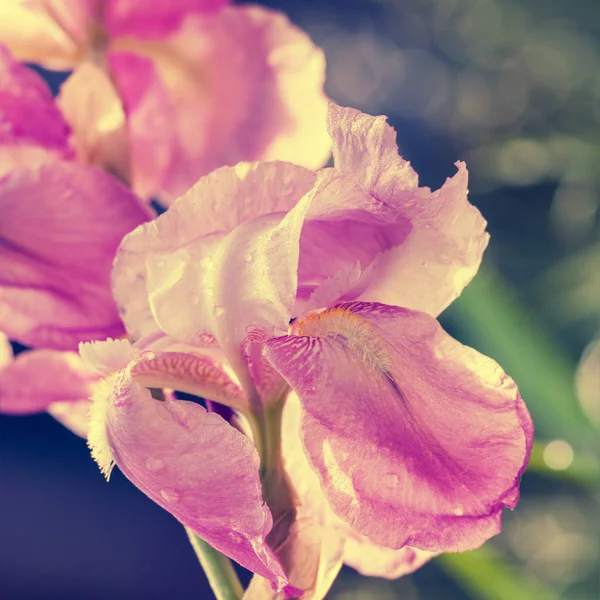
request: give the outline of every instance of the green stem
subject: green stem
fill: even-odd
[[[236,572],[230,560],[201,539],[190,529],[186,527],[186,532],[198,559],[205,573],[217,600],[241,600],[243,596],[244,591]]]

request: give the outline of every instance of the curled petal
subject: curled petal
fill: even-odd
[[[137,229],[124,239],[117,255],[113,276],[113,291],[128,332],[135,340],[158,330],[157,318],[163,330],[177,338],[197,345],[199,337],[215,329],[216,280],[224,276],[223,287],[231,293],[240,288],[242,273],[250,293],[254,284],[252,279],[260,257],[250,246],[255,240],[249,228],[227,240],[226,245],[233,249],[228,255],[244,265],[226,266],[223,258],[216,259],[216,253],[223,243],[225,235],[240,225],[265,216],[261,222],[275,225],[311,189],[316,176],[305,168],[279,162],[243,164],[219,169],[203,178],[165,213],[152,222]],[[265,281],[265,287],[288,282],[295,269],[294,265],[292,271],[279,281]],[[293,245],[291,232],[288,245]],[[270,259],[277,257],[271,252]],[[286,266],[280,263],[279,270]]]
[[[137,362],[131,368],[131,375],[138,384],[150,388],[168,388],[202,397],[231,407],[240,408],[247,404],[246,396],[238,384],[232,380],[218,363],[207,356],[203,356],[196,353],[170,352],[162,352]]]
[[[110,272],[115,252],[123,235],[148,218],[150,214],[126,188],[106,174],[91,168],[67,162],[57,162],[31,169],[21,168],[0,180],[0,209],[2,213],[0,228],[0,326],[10,337],[28,345],[40,345],[63,349],[75,349],[81,340],[121,335],[122,328],[110,289]]]
[[[328,130],[333,143],[333,153],[335,168],[341,172],[354,173],[361,184],[371,195],[383,202],[392,203],[398,192],[418,189],[418,177],[408,162],[398,155],[398,148],[396,142],[396,133],[392,127],[388,125],[386,117],[382,116],[373,117],[354,109],[341,107],[330,102],[328,113]]]
[[[427,312],[435,317],[455,299],[476,273],[489,238],[485,230],[486,223],[477,209],[468,202],[467,171],[464,163],[457,163],[458,173],[447,181],[439,191],[432,192],[427,188],[419,188],[417,176],[408,163],[398,156],[395,131],[386,122],[385,117],[372,117],[355,110],[330,104],[328,120],[336,170],[354,178],[363,189],[395,215],[395,220],[409,225],[402,243],[391,243],[389,250],[379,255],[375,261],[371,282],[361,299],[384,302]]]
[[[502,507],[514,507],[518,500],[518,483],[529,457],[533,427],[516,387],[495,362],[451,339],[430,316],[400,308],[370,303],[346,303],[310,316],[294,324],[295,335],[270,340],[266,345],[266,357],[297,392],[305,411],[302,423],[303,444],[333,511],[356,531],[378,545],[399,549],[406,545],[430,551],[461,551],[474,548],[499,531]]]
[[[75,405],[90,398],[99,379],[99,375],[81,360],[76,353],[47,350],[35,350],[21,353],[0,372],[0,412],[8,414],[22,415],[43,412],[56,403]],[[80,426],[75,428],[81,430]]]
[[[105,473],[109,473],[113,460],[129,480],[153,500],[214,547],[252,571],[270,580],[277,589],[282,589],[287,583],[283,570],[265,540],[272,526],[271,513],[263,500],[259,472],[259,457],[251,441],[215,413],[209,413],[201,406],[190,402],[169,400],[158,401],[133,381],[125,370],[106,380],[95,396],[89,440],[93,455]]]
[[[467,202],[468,175],[465,164],[458,162],[458,172],[437,191],[432,193],[426,188],[420,188],[416,201],[424,208],[423,212],[411,214],[412,231],[401,245],[378,257],[374,263],[373,275],[366,291],[360,299],[385,302],[423,311],[435,316],[441,312],[457,297],[476,274],[490,236],[485,231],[486,222],[476,208]]]
[[[132,169],[134,190],[143,196],[155,195],[167,204],[185,192],[201,177],[221,166],[251,160],[285,160],[310,167],[322,166],[329,154],[330,143],[325,128],[326,100],[322,90],[325,66],[322,52],[315,47],[305,34],[289,23],[283,15],[257,6],[227,7],[216,13],[190,17],[168,41],[160,44],[126,38],[112,44],[109,61],[127,113],[133,160]]]
[[[354,299],[367,288],[371,279],[373,262],[383,254],[403,244],[412,229],[410,221],[370,195],[357,183],[356,178],[332,169],[325,169],[320,172],[311,204],[301,235],[298,271],[298,294],[300,315],[309,307],[322,308],[332,302],[341,299]],[[308,306],[301,304],[309,298]]]

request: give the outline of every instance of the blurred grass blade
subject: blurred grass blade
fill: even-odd
[[[479,600],[559,600],[559,596],[542,584],[524,575],[522,571],[507,564],[489,544],[472,552],[443,554],[433,560],[475,598]]]
[[[576,396],[574,382],[575,364],[528,311],[521,305],[517,294],[503,278],[488,264],[482,266],[477,276],[467,287],[461,296],[443,313],[443,321],[459,329],[462,340],[498,361],[509,375],[515,379],[535,422],[536,432],[549,439],[558,438],[565,439],[575,447],[581,447],[593,434],[591,426],[583,414]]]

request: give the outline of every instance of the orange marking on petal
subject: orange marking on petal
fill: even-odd
[[[378,369],[387,372],[391,362],[383,341],[374,327],[359,315],[341,307],[336,307],[320,312],[310,314],[294,322],[291,327],[291,331],[294,335],[337,339],[342,341],[354,352],[358,353],[362,361],[372,369]]]

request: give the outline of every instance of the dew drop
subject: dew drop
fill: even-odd
[[[245,260],[248,264],[249,263],[252,261],[252,254],[246,254],[245,256]]]
[[[459,508],[455,508],[453,512],[453,514],[457,516],[461,516],[465,514],[464,513],[463,509]]]
[[[172,490],[162,490],[161,489],[160,494],[163,499],[168,502],[175,502],[179,500],[180,496],[181,495],[177,492]]]
[[[215,306],[215,315],[218,317],[224,316],[225,310],[222,306]]]
[[[156,472],[163,468],[164,464],[162,460],[153,458],[148,458],[146,462],[146,468],[150,471]],[[161,494],[163,493],[162,491]]]
[[[243,539],[242,536],[234,532],[229,532],[229,534],[228,534],[231,540],[235,543],[241,543]]]

